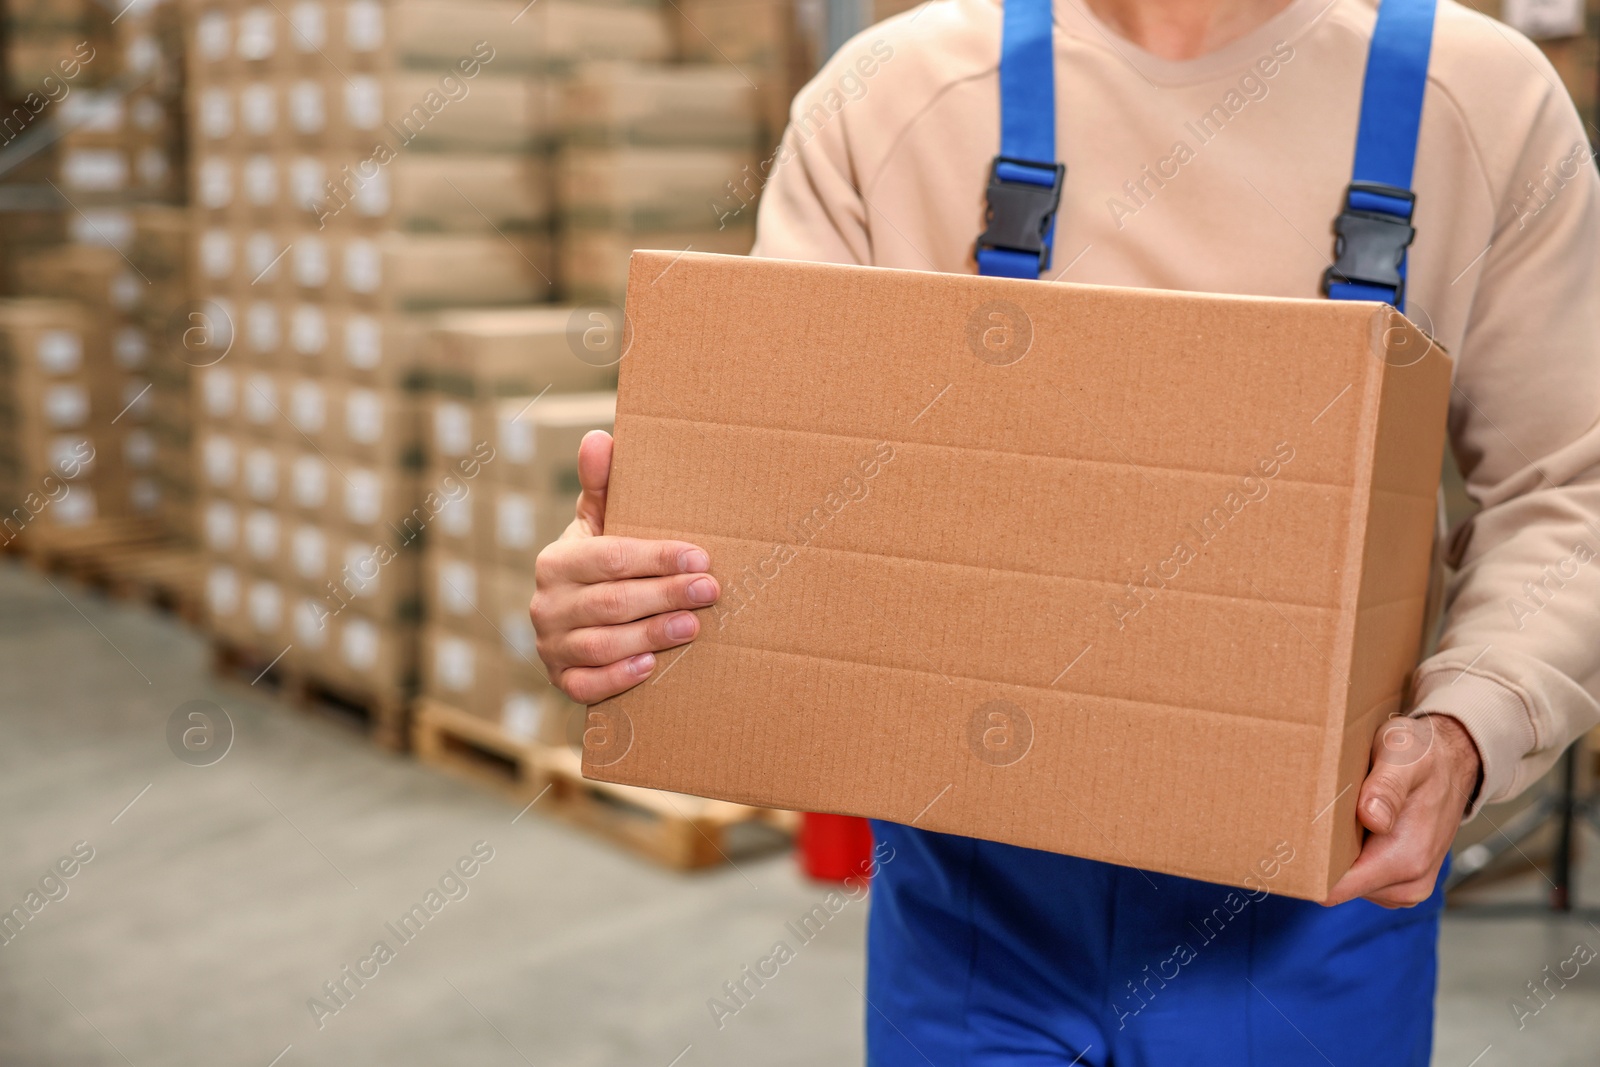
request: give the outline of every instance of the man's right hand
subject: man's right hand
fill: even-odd
[[[687,542],[647,540],[603,535],[613,443],[609,433],[593,430],[581,442],[578,467],[581,490],[575,519],[560,538],[541,551],[535,567],[536,590],[529,606],[539,653],[554,683],[575,702],[593,704],[631,688],[648,678],[657,665],[656,652],[685,644],[699,633],[699,620],[692,610],[712,604],[720,594],[716,580],[708,574],[709,558],[705,551]]]

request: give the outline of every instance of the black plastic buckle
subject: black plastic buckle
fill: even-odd
[[[1062,163],[1049,164],[997,155],[992,162],[987,192],[986,228],[977,240],[977,251],[996,249],[1038,255],[1041,273],[1048,265],[1050,251],[1047,241],[1060,201],[1066,170]],[[999,172],[1003,163],[1038,171],[1053,170],[1053,182],[1046,185],[1002,177]]]
[[[1400,271],[1407,250],[1417,232],[1410,224],[1416,196],[1408,190],[1376,182],[1353,181],[1347,188],[1344,210],[1335,220],[1336,261],[1323,275],[1323,291],[1326,296],[1333,284],[1348,283],[1391,289],[1394,294],[1393,304],[1398,306],[1404,295],[1405,281]],[[1357,207],[1359,193],[1405,202],[1405,216],[1369,207]]]

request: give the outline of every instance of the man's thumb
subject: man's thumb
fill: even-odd
[[[577,506],[577,518],[589,527],[593,535],[598,536],[604,533],[606,503],[613,449],[612,436],[601,429],[587,433],[580,444],[578,459],[578,477],[582,489]]]

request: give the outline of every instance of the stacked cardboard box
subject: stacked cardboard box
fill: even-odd
[[[119,458],[106,439],[118,399],[106,374],[109,358],[106,334],[98,320],[77,301],[11,298],[0,302],[0,491],[0,544],[35,543],[62,529],[82,529],[116,510]]]
[[[536,554],[570,524],[578,491],[576,468],[578,446],[587,431],[611,427],[615,404],[613,359],[592,357],[571,345],[572,308],[544,308],[519,311],[451,314],[439,317],[428,358],[434,385],[427,422],[429,464],[425,481],[437,500],[427,532],[423,584],[427,615],[423,654],[423,695],[492,723],[512,742],[566,743],[575,740],[582,716],[550,684],[538,659],[528,613]]]
[[[816,18],[806,18],[806,5],[795,0],[677,0],[672,6],[677,55],[686,62],[729,66],[756,86],[765,150],[774,149],[787,124],[790,101],[817,68],[819,29]]]
[[[729,193],[747,180],[758,161],[762,136],[756,88],[729,64],[655,65],[592,63],[581,67],[566,85],[563,104],[564,138],[558,169],[560,271],[569,299],[621,305],[631,250],[644,247],[744,254],[753,240],[753,213]]]

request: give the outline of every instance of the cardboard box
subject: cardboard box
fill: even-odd
[[[545,157],[506,153],[490,154],[404,152],[383,166],[363,162],[363,158],[344,151],[290,162],[291,172],[304,178],[291,184],[289,205],[299,222],[317,227],[333,224],[371,226],[380,224],[404,231],[429,232],[513,232],[537,229],[549,219],[553,180]]]
[[[623,227],[597,229],[574,227],[563,232],[558,245],[560,286],[565,299],[604,302],[619,306],[623,305],[628,276],[630,255],[636,247],[662,248],[742,255],[750,250],[754,237],[754,212],[744,211],[737,221],[719,230],[712,212],[718,205],[708,199],[702,204],[708,224],[703,228],[676,230],[633,230]],[[663,273],[671,268],[671,261],[660,262],[659,268]]]
[[[716,230],[725,207],[719,207],[729,184],[742,179],[753,158],[749,150],[719,148],[626,146],[605,148],[571,147],[561,151],[557,174],[558,198],[564,227],[618,227],[636,230]]]
[[[607,309],[536,306],[475,311],[444,311],[435,316],[426,359],[431,386],[440,393],[464,399],[538,395],[548,390],[556,394],[614,388],[617,364],[622,357],[620,316]],[[485,422],[476,440],[493,440],[487,433],[493,428]]]
[[[638,252],[628,299],[635,337],[622,369],[607,533],[691,540],[707,548],[724,593],[687,651],[666,656],[657,679],[590,710],[613,728],[590,733],[584,772],[596,778],[783,808],[865,815],[1212,881],[1242,885],[1276,854],[1271,892],[1319,900],[1355,858],[1362,837],[1353,811],[1376,729],[1395,712],[1421,644],[1451,360],[1390,307],[1378,304],[1191,294],[695,255]]]
[[[571,142],[601,145],[656,145],[723,146],[751,152],[760,141],[757,89],[740,71],[726,62],[672,66],[646,66],[618,63],[585,64],[566,86],[562,119],[564,136]]]
[[[551,394],[537,398],[510,398],[495,405],[495,459],[489,466],[491,477],[500,484],[520,488],[548,499],[575,501],[581,490],[577,472],[578,449],[583,439],[592,429],[611,430],[614,426],[616,398],[614,391],[593,393]]]

